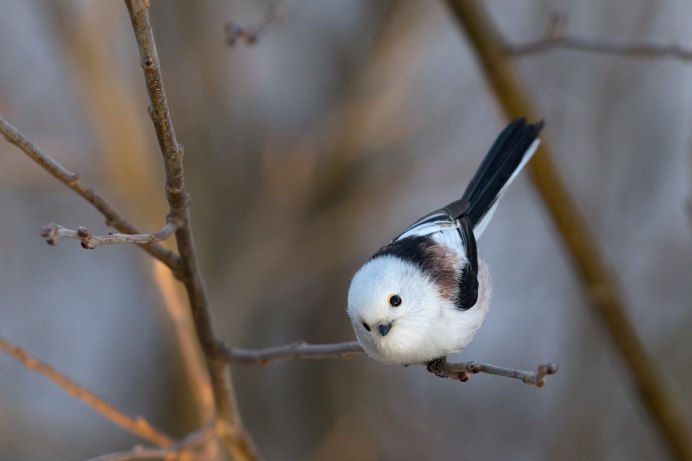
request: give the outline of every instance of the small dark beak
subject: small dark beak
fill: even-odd
[[[380,324],[377,326],[378,330],[383,337],[387,335],[390,330],[392,326],[391,322],[387,324]]]

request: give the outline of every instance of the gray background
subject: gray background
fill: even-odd
[[[239,1],[153,2],[152,16],[178,139],[184,144],[194,224],[218,333],[231,345],[265,347],[296,341],[337,342],[354,338],[344,308],[350,275],[374,250],[419,216],[458,197],[505,121],[462,35],[440,2],[293,1],[284,20],[254,47],[224,45],[223,26],[229,18],[244,24],[262,20],[267,2]],[[268,459],[340,460],[449,459],[523,460],[666,459],[667,454],[603,328],[594,317],[561,242],[525,173],[513,184],[478,246],[494,277],[493,303],[485,326],[461,357],[526,369],[545,361],[557,361],[562,369],[540,390],[511,380],[480,375],[463,384],[437,379],[418,367],[386,367],[362,357],[347,361],[287,362],[261,369],[236,367],[233,372],[244,420]],[[675,59],[640,60],[563,50],[522,57],[517,63],[543,118],[562,175],[610,264],[616,269],[633,323],[672,385],[685,397],[686,414],[692,410],[691,298],[690,180],[691,64]],[[106,232],[101,216],[5,142],[0,145],[0,333],[133,415],[142,415],[176,436],[194,430],[190,390],[186,387],[170,324],[152,280],[150,260],[137,248],[112,246],[84,252],[74,240],[48,248],[37,233],[48,221]],[[42,148],[108,196],[143,229],[159,228],[165,216],[159,156],[146,110],[146,95],[126,9],[120,2],[66,1],[0,1],[0,113]],[[81,459],[127,448],[139,442],[40,376],[0,354],[0,459]],[[553,12],[565,14],[567,35],[606,41],[692,44],[692,5],[685,1],[623,0],[595,1],[495,0],[486,3],[508,42],[521,43],[543,36]]]

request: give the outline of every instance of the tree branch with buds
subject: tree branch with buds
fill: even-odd
[[[226,43],[230,46],[235,46],[237,43],[242,42],[249,46],[254,45],[272,29],[282,23],[286,15],[288,10],[292,5],[293,1],[289,0],[282,0],[280,1],[272,1],[269,5],[262,21],[254,24],[243,25],[235,21],[230,21],[225,25],[224,30],[226,37]]]
[[[455,363],[447,362],[446,358],[442,358],[431,362],[427,364],[427,370],[439,377],[457,380],[464,382],[469,381],[470,375],[480,373],[510,378],[518,379],[527,384],[542,388],[546,376],[557,373],[559,366],[555,363],[540,364],[535,371],[526,371],[500,367],[495,365],[474,361]]]
[[[16,146],[40,166],[59,181],[78,194],[99,211],[106,219],[106,224],[125,234],[140,234],[136,227],[129,222],[106,198],[85,183],[78,174],[70,171],[30,141],[18,130],[0,116],[0,131],[8,141]],[[142,249],[168,266],[174,273],[178,273],[179,258],[176,254],[157,243],[142,245]]]
[[[86,249],[93,249],[98,246],[110,244],[128,244],[147,245],[164,240],[171,236],[179,226],[179,222],[172,220],[159,230],[151,233],[137,234],[110,233],[106,235],[94,236],[88,228],[81,226],[75,230],[67,228],[61,225],[53,223],[46,225],[40,229],[41,235],[49,245],[56,245],[61,238],[67,238],[81,240],[81,246]]]
[[[240,415],[227,364],[220,355],[217,346],[217,340],[213,325],[204,281],[199,265],[191,223],[189,207],[189,197],[185,183],[183,160],[184,149],[178,142],[163,81],[157,48],[149,13],[150,2],[146,0],[125,0],[138,49],[149,101],[149,113],[158,142],[164,165],[166,198],[169,206],[169,217],[183,223],[175,230],[175,239],[180,255],[180,279],[186,290],[197,336],[204,355],[213,393],[217,420],[216,428],[228,451],[237,460],[256,460],[261,458],[252,438],[245,428]]]

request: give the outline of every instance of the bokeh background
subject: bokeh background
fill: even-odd
[[[269,3],[249,0],[196,1],[154,1],[151,13],[178,139],[183,143],[194,226],[217,331],[231,345],[263,348],[302,339],[316,343],[348,341],[354,337],[344,309],[350,275],[376,248],[421,215],[458,197],[505,121],[465,39],[442,3],[430,1],[289,1],[283,20],[253,47],[224,44],[224,23],[261,23]],[[486,459],[495,460],[667,459],[668,454],[600,322],[594,317],[567,254],[526,174],[509,191],[478,246],[494,273],[494,301],[485,326],[460,357],[528,370],[545,361],[557,361],[562,369],[541,390],[508,379],[478,375],[465,384],[435,378],[420,367],[387,367],[360,356],[349,361],[285,362],[262,368],[232,368],[243,418],[268,460]],[[561,174],[617,276],[635,327],[689,414],[692,410],[692,274],[690,134],[692,130],[692,63],[675,58],[640,59],[556,49],[519,58],[518,66],[543,117]],[[134,247],[112,246],[84,252],[74,240],[47,247],[37,230],[49,222],[107,232],[101,216],[6,142],[0,145],[0,333],[133,415],[142,415],[178,437],[196,428],[191,394],[148,256]],[[146,110],[147,102],[136,46],[124,5],[115,1],[1,1],[0,6],[0,113],[46,151],[114,201],[140,228],[157,229],[165,217],[160,155]],[[139,442],[40,376],[0,354],[0,458],[11,460],[78,460],[129,448]],[[564,16],[566,35],[622,43],[678,44],[692,48],[692,4],[683,1],[629,0],[494,0],[485,2],[508,43],[524,43],[544,36],[555,12]]]

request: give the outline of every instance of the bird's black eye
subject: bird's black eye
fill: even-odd
[[[394,307],[395,307],[399,306],[402,302],[402,300],[399,295],[394,294],[389,297],[389,304]]]
[[[370,326],[367,323],[363,322],[362,324],[366,331],[371,331],[371,330]]]

